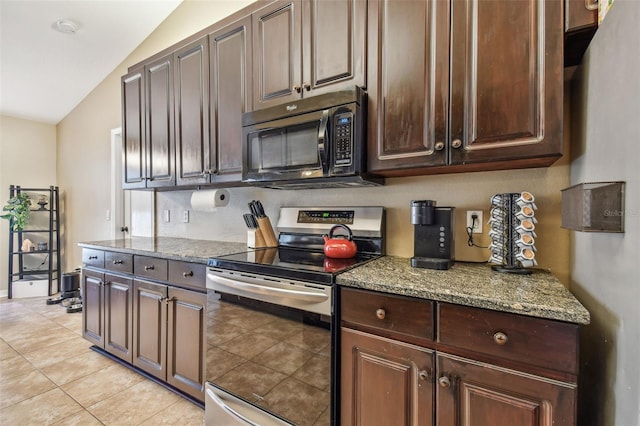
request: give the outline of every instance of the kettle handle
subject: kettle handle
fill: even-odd
[[[347,226],[343,224],[339,224],[335,225],[330,229],[328,237],[331,239],[333,238],[333,233],[336,229],[341,228],[347,231],[348,235],[347,236],[347,240],[352,241],[353,238],[351,229]]]

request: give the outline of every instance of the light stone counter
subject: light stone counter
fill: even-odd
[[[495,272],[488,264],[457,263],[448,271],[412,268],[409,259],[390,256],[386,256],[336,276],[340,286],[351,287],[482,308],[580,324],[589,324],[590,314],[571,293],[549,272],[536,269],[532,275],[519,275]]]
[[[207,263],[208,258],[248,251],[246,243],[202,240],[164,237],[149,238],[145,237],[133,237],[129,239],[123,239],[77,243],[81,247],[139,255],[152,256],[160,258],[197,263]]]

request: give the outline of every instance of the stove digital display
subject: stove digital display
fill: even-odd
[[[353,224],[354,216],[354,210],[342,210],[338,211],[334,210],[329,211],[315,210],[309,211],[311,210],[304,211],[302,210],[298,212],[298,217],[297,222],[302,223],[336,224],[344,224],[349,225]]]

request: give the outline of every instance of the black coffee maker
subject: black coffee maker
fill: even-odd
[[[436,202],[432,200],[413,200],[411,204],[411,222],[414,226],[414,255],[411,259],[411,267],[441,270],[447,270],[455,263],[453,231],[454,227],[454,207],[436,207]]]

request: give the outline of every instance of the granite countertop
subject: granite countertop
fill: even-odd
[[[494,272],[488,264],[456,263],[450,270],[442,271],[426,269],[412,268],[408,258],[385,256],[341,274],[337,276],[337,283],[342,286],[352,287],[482,308],[580,324],[588,324],[590,320],[589,313],[562,283],[549,272],[536,269],[532,275],[519,275]]]
[[[154,256],[171,260],[186,261],[196,263],[207,263],[208,258],[242,252],[248,251],[246,243],[218,241],[200,240],[164,237],[132,237],[129,239],[120,239],[77,243],[82,247],[104,250],[108,250],[139,255]]]

